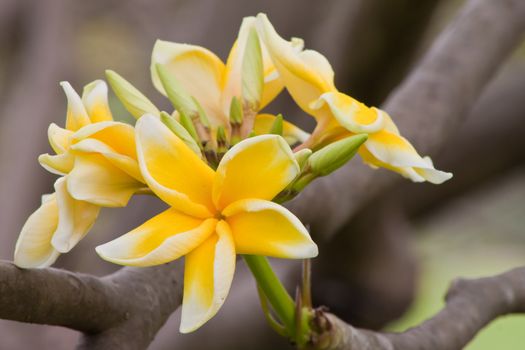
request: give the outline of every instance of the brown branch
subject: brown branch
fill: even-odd
[[[318,339],[328,341],[318,349],[329,350],[349,350],[356,349],[363,350],[372,349],[379,350],[383,349],[388,350],[450,350],[461,349],[485,326],[498,317],[513,313],[525,313],[525,267],[521,267],[496,276],[469,280],[465,279],[458,279],[453,282],[446,296],[446,306],[436,315],[418,326],[401,333],[381,333],[358,329],[348,325],[332,314],[319,313],[317,321],[328,333],[322,334]]]
[[[103,349],[112,348],[141,349],[146,348],[165,321],[180,304],[182,296],[181,282],[182,278],[182,267],[180,263],[172,263],[153,268],[124,268],[113,274],[103,278],[53,268],[24,270],[18,268],[9,262],[0,261],[0,318],[9,320],[62,326],[85,332],[80,348],[98,348]]]

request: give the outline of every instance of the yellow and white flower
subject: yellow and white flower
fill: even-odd
[[[415,182],[426,181],[437,184],[444,182],[452,177],[451,173],[436,170],[429,157],[421,157],[410,143],[402,137],[389,115],[385,112],[376,108],[369,108],[351,97],[338,91],[334,83],[334,73],[330,64],[324,56],[313,50],[296,51],[293,40],[288,42],[279,36],[265,14],[258,14],[257,19],[257,28],[260,36],[285,86],[297,104],[307,113],[313,116],[317,122],[317,126],[306,146],[315,148],[337,139],[360,133],[368,133],[368,139],[360,148],[359,152],[365,162],[374,167],[382,167],[395,171]]]
[[[82,98],[75,92],[68,82],[61,83],[68,101],[66,129],[51,123],[48,132],[50,144],[56,155],[44,154],[39,157],[40,164],[49,171],[62,176],[55,183],[55,193],[45,197],[40,208],[29,217],[22,229],[16,246],[14,260],[17,265],[23,267],[44,267],[53,263],[59,255],[72,249],[87,233],[95,221],[101,207],[118,207],[125,206],[133,194],[145,186],[136,158],[136,152],[134,130],[132,126],[114,121],[107,100],[107,86],[103,81],[97,80],[85,87]]]
[[[289,211],[271,200],[289,184],[299,173],[299,167],[288,145],[282,137],[275,135],[260,135],[241,141],[228,151],[215,172],[156,117],[145,115],[136,124],[137,151],[140,168],[146,182],[154,193],[171,207],[130,232],[97,248],[97,252],[104,259],[121,265],[148,266],[162,264],[186,256],[185,265],[184,294],[180,332],[192,332],[216,314],[227,296],[234,273],[236,254],[248,254],[287,258],[309,258],[317,255],[317,247],[300,221]]]
[[[255,31],[256,17],[245,17],[239,31],[238,37],[233,46],[225,64],[214,54],[203,47],[158,40],[153,49],[151,65],[151,73],[154,86],[163,94],[167,94],[158,72],[157,65],[161,64],[173,75],[188,94],[199,102],[207,116],[213,128],[221,126],[230,132],[230,107],[234,98],[241,102],[244,110],[256,114],[275,98],[283,90],[283,84],[272,62],[264,45],[260,45]],[[294,48],[299,51],[303,42],[294,42]],[[265,115],[262,122],[263,124],[269,117]],[[259,117],[255,116],[255,124]]]

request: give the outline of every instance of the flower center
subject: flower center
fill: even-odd
[[[220,211],[217,211],[214,216],[216,219],[220,221],[220,220],[224,220],[225,218]]]

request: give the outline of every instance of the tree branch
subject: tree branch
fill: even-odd
[[[401,350],[449,350],[462,349],[476,334],[479,330],[498,317],[513,313],[521,313],[525,311],[525,267],[521,267],[496,276],[469,280],[465,279],[458,279],[453,282],[446,296],[446,306],[436,315],[418,326],[401,333],[379,333],[352,327],[332,314],[322,312],[318,312],[316,322],[326,332],[318,337],[317,341],[327,340],[320,349],[327,350],[366,350],[370,349]]]
[[[125,313],[122,302],[115,287],[96,277],[53,268],[24,270],[16,267],[10,262],[0,261],[0,318],[23,322],[38,323],[63,326],[85,332],[90,333],[101,331],[125,320]]]
[[[182,264],[176,262],[152,268],[124,268],[109,276],[102,278],[53,268],[24,270],[18,268],[9,262],[0,261],[0,318],[9,320],[63,326],[86,333],[79,348],[91,349],[98,348],[141,349],[146,348],[165,321],[180,304],[182,299]]]

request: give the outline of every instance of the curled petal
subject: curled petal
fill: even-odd
[[[304,142],[311,135],[298,127],[291,123],[287,121],[283,121],[283,137],[289,145],[291,145]],[[254,131],[256,135],[260,135],[269,133],[274,122],[276,117],[270,114],[257,114],[254,126]]]
[[[98,153],[108,160],[113,165],[140,182],[145,183],[143,179],[136,159],[119,153],[101,141],[89,138],[81,141],[73,145],[71,149],[77,153],[81,152],[86,153]]]
[[[70,251],[87,233],[94,223],[99,213],[101,207],[84,201],[75,200],[68,192],[67,187],[67,177],[63,177],[58,179],[55,183],[56,198],[58,209],[58,225],[54,234],[51,240],[53,247],[58,251],[62,253]]]
[[[96,248],[97,253],[105,260],[118,264],[136,266],[152,266],[169,262],[187,254],[204,242],[210,235],[214,233],[217,220],[213,219],[202,220],[183,214],[173,209],[169,209],[149,220],[137,228],[114,240]]]
[[[265,14],[260,14],[257,16],[258,22],[257,27],[260,36],[285,86],[292,96],[297,104],[306,112],[315,116],[317,112],[309,107],[311,103],[319,98],[323,93],[336,90],[333,81],[334,74],[330,65],[324,56],[314,50],[299,51],[293,41],[287,41],[279,36]]]
[[[452,174],[447,172],[442,171],[435,169],[430,158],[426,157],[422,158],[414,149],[413,153],[406,150],[396,153],[395,149],[390,151],[378,152],[381,157],[386,155],[385,159],[392,160],[392,163],[382,160],[374,155],[367,146],[368,141],[360,148],[359,152],[364,162],[374,168],[382,167],[398,173],[407,178],[415,182],[422,182],[427,181],[434,184],[440,184],[452,178]],[[370,141],[370,136],[376,135],[374,134],[369,135],[369,139]],[[399,157],[397,160],[395,156]],[[404,164],[402,165],[395,165],[397,164]]]
[[[217,224],[216,233],[211,236],[202,244],[187,255],[185,261],[184,291],[180,330],[183,334],[192,332],[201,326],[216,314],[224,302],[228,294],[233,278],[235,267],[235,248],[227,222],[221,221]]]
[[[135,133],[134,129],[131,125],[119,122],[106,121],[88,125],[75,132],[72,137],[74,142],[77,142],[87,138],[95,139],[100,141],[112,148],[115,152],[135,159],[137,158],[136,154]]]
[[[166,96],[166,92],[160,80],[156,67],[157,64],[162,64],[177,80],[189,94],[199,101],[205,110],[208,116],[212,116],[220,114],[221,85],[224,69],[224,64],[218,57],[208,50],[199,46],[189,45],[157,40],[153,48],[151,66],[151,71],[153,83],[157,90]]]
[[[14,256],[14,263],[18,266],[24,268],[41,268],[49,266],[53,264],[60,254],[51,244],[51,240],[58,224],[58,208],[55,194],[47,196],[43,201],[42,204],[27,220],[22,229],[16,244]]]
[[[349,131],[355,133],[373,133],[382,129],[385,124],[383,114],[379,110],[366,107],[365,105],[345,94],[337,92],[329,92],[324,94],[316,101],[311,105],[313,109],[319,109],[325,106],[328,107],[332,115],[339,123]]]
[[[368,140],[365,144],[366,149],[376,158],[381,161],[396,167],[427,167],[428,165],[420,155],[417,152],[410,142],[403,137],[385,130],[375,133],[369,135]]]
[[[90,124],[91,121],[80,97],[72,87],[69,83],[65,81],[60,83],[66,95],[68,103],[67,109],[66,126],[67,130],[75,131],[86,125]]]
[[[90,119],[92,123],[95,123],[105,121],[112,121],[113,119],[109,106],[108,101],[108,91],[107,84],[101,80],[97,80],[85,86],[83,91],[82,100]]]
[[[114,165],[103,156],[104,155],[89,153],[77,154],[75,158],[75,164],[73,169],[68,176],[67,188],[72,197],[80,201],[84,201],[106,207],[121,207],[126,206],[132,195],[138,190],[144,187],[144,184],[138,181],[127,173]]]
[[[49,142],[52,148],[56,154],[61,154],[66,152],[69,148],[71,144],[71,137],[73,133],[69,130],[60,127],[53,123],[48,127],[48,136]]]
[[[157,118],[151,115],[146,115],[137,120],[136,131],[138,160],[143,177],[151,189],[163,200],[178,210],[187,214],[200,217],[210,217],[214,211],[211,199],[211,190],[214,173],[212,169],[197,156],[187,145],[172,132]]]
[[[74,163],[74,156],[69,152],[58,154],[58,155],[43,154],[38,157],[38,160],[42,167],[43,167],[48,171],[55,174],[60,175],[64,175],[69,173],[73,169]]]
[[[280,258],[308,258],[315,257],[318,253],[318,249],[300,220],[284,207],[270,201],[250,199],[235,202],[224,209],[223,214],[231,228],[235,243],[237,254],[263,255]]]
[[[299,172],[299,167],[290,148],[284,139],[277,135],[260,135],[241,141],[229,150],[222,159],[217,169],[213,185],[213,200],[217,208],[221,209],[238,200],[250,198],[271,200],[295,178]]]

